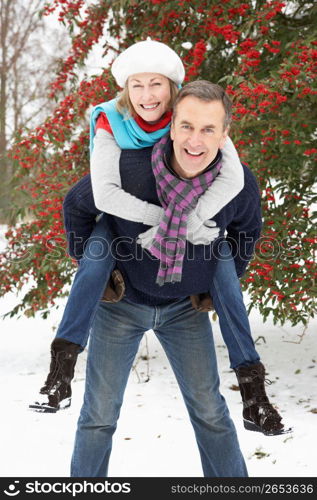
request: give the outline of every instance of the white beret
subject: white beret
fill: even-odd
[[[160,73],[179,85],[184,81],[185,71],[182,61],[175,51],[163,43],[151,40],[146,40],[134,44],[129,47],[118,56],[112,64],[111,71],[119,87],[123,88],[129,76],[139,73]]]

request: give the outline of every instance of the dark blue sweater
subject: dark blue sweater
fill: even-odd
[[[160,286],[155,283],[159,265],[159,261],[135,242],[139,234],[147,230],[149,226],[112,216],[108,216],[116,243],[113,247],[117,260],[117,266],[123,274],[126,286],[126,297],[131,301],[142,304],[155,305],[167,304],[176,299],[208,291],[211,285],[211,281],[219,255],[220,247],[219,243],[224,240],[224,233],[227,229],[226,239],[230,241],[238,276],[242,276],[253,253],[256,240],[259,238],[262,224],[261,217],[259,189],[254,176],[247,167],[243,165],[245,178],[244,187],[240,193],[217,214],[213,218],[220,229],[220,237],[210,245],[192,245],[187,241],[183,266],[182,281],[178,283],[168,283]],[[138,198],[160,206],[157,194],[155,180],[151,166],[151,157],[152,147],[139,150],[122,150],[120,162],[120,172],[123,189]]]

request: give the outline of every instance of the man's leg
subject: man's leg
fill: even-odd
[[[219,391],[219,379],[213,339],[208,313],[197,312],[192,306],[190,300],[185,299],[173,305],[160,308],[160,316],[154,329],[169,359],[184,398],[195,433],[200,453],[204,475],[208,477],[244,477],[248,476],[246,466],[239,445],[235,428],[230,416],[225,400]]]
[[[139,344],[144,332],[149,329],[147,317],[141,306],[133,305],[127,301],[123,300],[115,304],[108,304],[102,303],[99,307],[92,330],[88,352],[84,401],[79,418],[71,466],[71,477],[107,477],[108,464],[112,446],[112,437],[116,429],[124,392],[129,375]]]

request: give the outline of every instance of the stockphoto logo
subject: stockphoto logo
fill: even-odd
[[[20,491],[18,484],[19,486],[19,482],[18,480],[14,481],[9,485],[8,486],[4,491],[4,492],[7,496],[11,496],[12,497],[17,495],[21,492]]]
[[[32,482],[26,482],[22,492],[19,486],[20,481],[14,481],[5,488],[4,492],[6,495],[11,497],[16,496],[21,492],[25,494],[58,494],[69,493],[75,498],[77,494],[88,493],[110,493],[114,494],[119,493],[131,493],[131,484],[126,482],[122,483],[118,482],[105,481],[101,482],[91,482],[87,481],[77,482],[64,482],[60,481],[52,482],[45,482],[36,480]]]

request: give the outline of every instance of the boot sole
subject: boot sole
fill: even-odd
[[[70,407],[71,405],[71,398],[69,397],[70,398],[65,398],[59,405],[57,408],[46,405],[36,405],[38,404],[29,405],[29,409],[30,409],[37,412],[44,413],[55,413],[60,410],[64,410]]]
[[[265,435],[266,436],[273,436],[287,434],[293,432],[293,428],[283,429],[278,430],[274,431],[266,431],[262,429],[257,425],[253,422],[252,422],[245,419],[243,420],[245,429],[250,431],[259,432]]]

